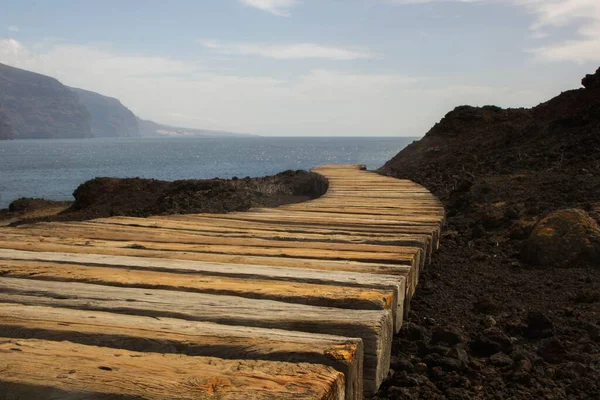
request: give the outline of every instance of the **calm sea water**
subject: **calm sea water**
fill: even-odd
[[[77,186],[85,181],[99,176],[152,178],[164,180],[244,177],[274,174],[289,169],[307,169],[321,164],[334,163],[363,163],[370,169],[377,168],[416,138],[261,138],[142,138],[67,140],[34,140],[0,141],[0,208],[5,208],[13,200],[20,197],[41,197],[54,200],[72,200],[72,193]]]

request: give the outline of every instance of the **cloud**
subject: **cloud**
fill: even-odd
[[[286,17],[290,15],[290,10],[298,4],[299,4],[299,0],[238,0],[243,4],[247,6],[256,8],[261,10],[278,16],[282,16]]]
[[[458,3],[503,4],[520,7],[534,17],[530,27],[532,39],[546,39],[550,43],[527,51],[532,54],[540,61],[554,61],[593,62],[600,61],[600,0],[383,0],[387,3],[400,5],[451,2]],[[553,33],[562,28],[572,28],[574,32],[574,38],[564,40],[564,29],[559,36]]]
[[[19,30],[20,30],[18,26],[14,25],[9,25],[7,29],[12,32],[19,32]]]
[[[281,60],[314,59],[342,60],[350,60],[376,58],[375,55],[367,51],[356,49],[329,46],[312,43],[301,43],[282,45],[274,45],[243,43],[224,43],[212,40],[204,40],[200,43],[205,47],[217,51],[224,54],[230,54],[259,56]]]
[[[536,18],[531,27],[532,33],[537,36],[545,37],[550,40],[550,44],[529,50],[541,61],[556,61],[595,62],[600,61],[600,1],[596,0],[515,0],[516,4],[522,6]],[[556,28],[572,28],[574,32],[574,38],[566,40],[557,40],[552,33]]]

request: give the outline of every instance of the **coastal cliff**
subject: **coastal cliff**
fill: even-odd
[[[94,137],[139,137],[140,133],[136,116],[116,98],[104,96],[94,92],[76,88],[70,88],[78,97],[82,105],[88,110],[90,117],[91,131]]]
[[[161,124],[139,118],[117,99],[79,88],[70,88],[53,78],[0,63],[0,140],[13,139],[44,139],[101,137],[106,138],[131,137],[209,137],[213,138],[226,137],[247,137],[252,135],[193,128],[185,128]]]
[[[12,128],[12,138],[17,139],[83,138],[93,137],[90,125],[90,116],[87,110],[79,101],[78,97],[67,87],[54,78],[9,66],[4,64],[0,64],[0,104]]]
[[[8,117],[0,107],[0,140],[12,139],[13,135],[11,126]]]

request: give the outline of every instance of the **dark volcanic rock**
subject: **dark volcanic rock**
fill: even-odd
[[[75,201],[70,208],[56,215],[39,219],[23,219],[12,223],[16,225],[38,221],[60,221],[83,220],[114,216],[127,216],[146,217],[152,215],[187,214],[194,213],[224,213],[234,211],[245,211],[252,207],[274,206],[300,202],[321,196],[327,189],[328,181],[320,175],[305,171],[286,171],[272,176],[227,180],[223,179],[166,181],[136,178],[95,178],[80,185],[73,194]],[[26,201],[22,207],[27,208],[32,202]]]
[[[417,399],[469,398],[480,399],[597,399],[600,389],[600,265],[590,250],[600,216],[600,89],[598,72],[583,79],[584,88],[566,92],[532,109],[502,109],[495,107],[460,107],[449,113],[420,140],[405,148],[379,171],[394,177],[414,180],[429,189],[444,203],[447,213],[447,230],[431,263],[421,276],[416,295],[412,299],[408,322],[394,342],[394,358],[410,360],[415,369],[409,376],[419,382],[430,382],[415,388],[398,374],[383,385],[384,389],[393,386],[394,390],[377,394],[377,399],[398,399],[409,393]],[[543,268],[521,260],[524,243],[538,222],[556,210],[580,209],[555,227],[553,242],[544,245],[548,255],[567,262],[567,267]],[[469,338],[443,354],[439,345],[429,346],[424,343],[440,328],[445,329],[450,326],[457,328],[460,336]],[[443,362],[443,356],[460,361],[461,370],[452,370],[453,364]],[[434,281],[435,285],[424,290],[422,282]]]
[[[97,93],[81,89],[70,88],[78,97],[80,101],[86,108],[90,114],[92,134],[96,137],[136,137],[140,136],[137,117],[117,99],[101,95]]]
[[[582,262],[587,261],[594,265],[600,265],[600,229],[597,223],[582,209],[565,209],[553,212],[536,224],[523,249],[523,258],[534,264],[551,267],[558,266],[572,266]]]
[[[0,104],[12,127],[13,138],[18,139],[82,138],[92,137],[89,114],[74,93],[56,79],[5,65],[0,63]]]
[[[582,80],[582,84],[585,88],[589,89],[596,88],[600,88],[600,68],[598,68],[596,72],[593,74],[589,74],[585,76]]]

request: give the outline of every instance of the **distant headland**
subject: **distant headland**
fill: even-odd
[[[43,139],[129,137],[246,137],[251,135],[239,133],[176,127],[140,119],[117,99],[86,90],[66,86],[54,78],[10,66],[0,63],[0,140],[15,139]]]

